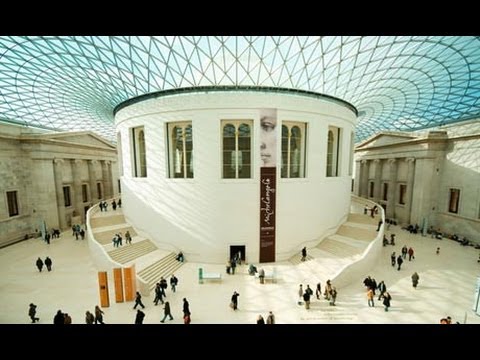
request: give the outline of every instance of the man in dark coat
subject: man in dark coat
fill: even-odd
[[[43,262],[40,257],[39,257],[36,262],[36,265],[39,270],[39,272],[41,272],[44,264],[43,263]]]
[[[44,262],[46,266],[48,271],[50,272],[51,270],[52,264],[52,260],[47,256]]]

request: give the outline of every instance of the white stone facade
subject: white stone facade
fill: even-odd
[[[456,234],[461,237],[465,236],[471,241],[480,243],[480,120],[474,120],[465,123],[428,129],[422,132],[411,133],[383,132],[376,135],[357,146],[355,152],[356,165],[355,194],[367,198],[385,205],[387,219],[394,219],[403,224],[416,224],[420,226],[433,227],[447,234]],[[451,195],[452,189],[459,192],[458,209]],[[405,185],[404,205],[400,203],[400,185]],[[388,184],[386,200],[384,200],[384,184]],[[370,193],[370,183],[374,184],[373,197]]]
[[[1,124],[0,130],[0,246],[8,244],[40,232],[44,223],[47,228],[65,228],[71,226],[71,216],[80,216],[83,222],[85,218],[85,208],[99,201],[97,190],[97,182],[102,186],[102,199],[109,198],[119,193],[115,146],[90,132],[50,133],[14,126]],[[7,192],[16,192],[18,211],[18,215],[13,215],[8,205]],[[70,186],[71,206],[64,207],[63,186]],[[82,185],[86,185],[87,193],[87,201],[83,201]],[[92,174],[89,173],[89,166],[92,166]],[[101,173],[104,166],[105,172]]]
[[[189,261],[224,262],[228,259],[230,246],[246,246],[246,261],[259,262],[260,184],[260,124],[259,109],[270,108],[277,109],[277,133],[276,158],[281,159],[281,124],[294,121],[306,123],[305,178],[281,178],[281,168],[277,164],[276,215],[276,260],[284,260],[297,253],[304,246],[315,246],[325,235],[334,233],[349,212],[351,179],[349,175],[351,146],[351,134],[354,130],[356,117],[354,111],[340,102],[291,94],[240,91],[230,92],[206,92],[172,95],[145,100],[128,105],[116,113],[116,126],[120,139],[119,156],[122,160],[122,196],[124,215],[137,229],[144,232],[160,246],[183,251]],[[222,177],[222,121],[230,119],[246,120],[252,124],[252,173],[250,178],[226,179]],[[169,150],[167,130],[169,122],[192,122],[194,178],[169,178]],[[132,136],[141,127],[145,133],[147,177],[135,176],[133,155],[134,151]],[[338,145],[338,175],[326,177],[328,130],[332,126],[341,130]]]

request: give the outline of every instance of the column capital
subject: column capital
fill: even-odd
[[[367,164],[368,160],[364,159],[360,160],[361,164]]]
[[[77,165],[78,165],[84,161],[80,159],[73,159],[73,163]]]
[[[108,165],[112,162],[110,160],[101,160],[104,165]]]
[[[395,158],[391,158],[386,161],[390,164],[394,164],[396,161],[396,159]]]
[[[90,159],[86,161],[89,161],[87,162],[94,165],[97,164],[98,161],[94,159]]]
[[[412,162],[410,163],[414,163],[416,159],[412,157],[408,158],[406,158],[406,162],[408,163]]]
[[[62,165],[64,163],[64,159],[56,158],[53,160],[54,164],[58,165]]]
[[[374,158],[373,163],[377,164],[380,163],[381,159],[375,159]]]

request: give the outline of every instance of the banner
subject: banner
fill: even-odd
[[[276,202],[276,165],[277,143],[277,113],[276,109],[260,109],[260,154],[261,158],[260,181],[260,257],[259,259],[260,263],[267,262],[275,262],[275,242]]]

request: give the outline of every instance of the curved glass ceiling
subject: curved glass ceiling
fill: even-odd
[[[313,37],[272,36],[268,37],[243,36],[237,37],[224,36],[206,37],[202,36],[158,37],[135,36],[101,37],[84,36],[80,37],[0,37],[0,119],[30,126],[63,130],[91,130],[111,140],[115,139],[114,133],[113,110],[116,105],[130,98],[152,92],[183,87],[230,85],[282,87],[312,91],[340,98],[353,104],[359,111],[357,134],[357,142],[381,130],[395,130],[408,131],[469,119],[480,115],[480,37],[405,37],[401,36],[385,37]]]

